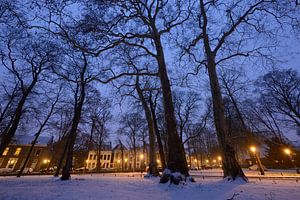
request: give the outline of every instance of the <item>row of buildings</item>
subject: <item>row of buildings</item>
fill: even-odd
[[[147,148],[138,148],[134,151],[125,147],[124,145],[119,144],[112,148],[111,144],[105,144],[101,149],[101,151],[93,150],[90,151],[86,150],[80,150],[74,153],[73,164],[73,169],[80,171],[112,170],[117,171],[135,171],[146,170],[149,160],[147,150]],[[53,145],[53,139],[46,137],[40,137],[35,145],[25,168],[24,172],[36,172],[45,171],[45,169],[55,169],[61,154],[59,151],[55,150],[55,145]],[[23,166],[30,149],[33,140],[33,136],[17,136],[9,146],[5,150],[0,158],[0,173],[16,172]],[[190,169],[198,169],[208,167],[221,167],[222,159],[219,155],[211,156],[199,154],[198,156],[187,156],[187,161],[189,165]],[[157,164],[160,169],[161,164],[158,152],[157,154]],[[238,159],[245,161],[245,154]]]
[[[129,149],[124,146],[119,144],[112,148],[111,144],[103,146],[101,151],[93,150],[90,151],[84,150],[74,153],[73,164],[73,170],[82,170],[93,171],[99,169],[103,170],[130,171],[137,171],[142,169],[145,170],[148,162],[147,150],[143,148],[138,148],[134,151]],[[23,166],[30,149],[33,138],[32,136],[17,136],[9,146],[5,150],[0,158],[0,173],[17,172]],[[27,173],[45,171],[45,169],[55,169],[57,161],[53,161],[55,156],[59,158],[61,156],[53,154],[57,154],[53,148],[53,139],[45,137],[40,137],[33,149],[30,157],[26,165],[24,172]],[[160,168],[160,161],[158,158],[157,163]]]

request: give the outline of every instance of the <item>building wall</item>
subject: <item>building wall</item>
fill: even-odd
[[[123,154],[121,149],[113,149],[115,150],[111,150],[101,151],[100,160],[101,165],[101,169],[108,169],[123,170],[130,171],[134,169],[134,159],[136,159],[136,170],[140,170],[141,167],[144,168],[147,166],[148,162],[147,154],[142,152],[144,151],[140,149],[136,151],[136,157],[134,156],[134,152],[131,150],[123,150]],[[93,150],[89,152],[88,157],[86,161],[86,167],[88,170],[92,170],[96,168],[97,164],[97,152]]]
[[[105,150],[100,152],[100,161],[101,169],[110,169],[111,167],[112,151],[109,151]],[[88,157],[86,161],[86,167],[88,170],[92,170],[96,168],[97,167],[98,155],[97,151],[93,151],[95,150],[89,152]]]
[[[9,145],[3,153],[3,154],[0,159],[0,171],[16,171],[20,169],[24,163],[27,155],[28,154],[30,149],[30,145]],[[46,168],[48,163],[49,163],[50,155],[49,151],[46,145],[38,145],[34,147],[30,157],[25,168],[29,169],[30,167],[34,171],[38,171],[43,168]]]

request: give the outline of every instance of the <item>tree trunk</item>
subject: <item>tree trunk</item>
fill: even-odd
[[[213,104],[213,109],[214,119],[218,140],[222,151],[223,157],[222,161],[223,165],[222,164],[224,174],[224,178],[227,177],[234,180],[238,177],[240,177],[246,180],[247,179],[240,166],[236,158],[236,153],[232,145],[228,139],[228,130],[225,119],[224,108],[220,87],[216,71],[216,67],[214,57],[215,56],[207,54],[208,60],[208,71],[210,82],[212,96]]]
[[[35,139],[32,142],[32,144],[28,153],[26,157],[25,161],[18,174],[17,177],[20,177],[22,174],[26,166],[31,154],[33,149],[35,145],[37,140],[42,132],[43,129],[47,123],[51,116],[54,110],[55,106],[58,101],[58,97],[59,97],[58,95],[55,101],[51,106],[51,108],[44,121],[41,125],[38,131],[35,135]]]
[[[102,143],[102,139],[100,136],[100,140],[97,146],[98,146],[97,151],[97,161],[96,168],[97,172],[100,172],[101,168],[101,157]]]
[[[80,96],[77,104],[77,100],[76,101],[74,108],[75,108],[74,113],[74,117],[73,117],[71,129],[69,135],[70,138],[69,139],[67,150],[67,155],[65,165],[63,168],[61,180],[66,180],[70,179],[70,172],[72,168],[73,156],[73,149],[77,135],[77,129],[79,122],[81,118],[82,109],[85,98],[85,84],[86,83],[82,82],[80,84]],[[76,94],[75,97],[77,99],[77,96]]]
[[[139,82],[139,78],[137,75],[136,88],[136,89],[143,107],[148,126],[149,140],[149,175],[154,176],[158,176],[159,174],[157,167],[156,156],[155,145],[155,141],[153,117],[151,116],[151,112],[149,107],[146,101],[141,88],[140,87]]]
[[[182,143],[180,140],[177,130],[176,121],[173,102],[171,88],[166,67],[165,59],[163,49],[160,38],[160,36],[154,27],[154,41],[157,53],[156,60],[157,58],[158,65],[159,77],[161,82],[163,99],[164,111],[165,120],[168,137],[168,153],[167,168],[173,172],[179,172],[185,176],[189,176],[188,169],[187,161],[186,160],[184,148]]]
[[[165,169],[166,167],[166,162],[165,157],[164,150],[161,137],[158,126],[156,117],[156,113],[151,97],[149,100],[151,112],[152,113],[152,117],[153,121],[154,129],[155,132],[158,145],[159,152],[160,156],[160,160],[162,168]]]
[[[60,170],[62,167],[63,162],[65,158],[66,152],[67,154],[68,145],[70,137],[67,136],[64,148],[59,161],[56,171],[54,175],[54,177],[58,177],[59,175]]]

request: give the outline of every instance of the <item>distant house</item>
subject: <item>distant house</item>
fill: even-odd
[[[34,136],[16,135],[12,141],[4,151],[0,159],[0,173],[7,172],[14,172],[20,169],[23,165],[25,161],[27,155],[31,146],[32,141],[34,140]],[[31,172],[38,171],[44,168],[48,167],[50,160],[50,148],[51,138],[47,137],[40,137],[34,147],[30,157],[25,168],[25,172]]]
[[[140,170],[141,167],[144,168],[147,166],[148,161],[147,152],[144,152],[143,148],[137,148],[135,156],[134,153],[132,149],[127,149],[124,145],[118,144],[112,149],[103,149],[100,153],[100,168],[103,169],[119,170],[126,171],[132,171],[135,167],[135,170]],[[88,157],[86,161],[86,167],[88,170],[92,170],[96,169],[98,162],[98,151],[94,150],[90,151]],[[159,159],[156,161],[160,162]],[[160,163],[157,164],[160,166]]]

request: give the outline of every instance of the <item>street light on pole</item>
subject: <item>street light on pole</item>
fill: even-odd
[[[299,168],[298,168],[294,162],[292,155],[292,151],[288,148],[285,148],[284,151],[284,153],[288,155],[293,165],[296,169],[297,174],[300,174]]]
[[[258,167],[262,176],[263,175],[266,173],[264,173],[264,169],[263,169],[261,161],[258,155],[257,154],[257,150],[255,146],[250,146],[249,150],[250,148],[250,150],[253,154],[255,158],[258,165]]]

